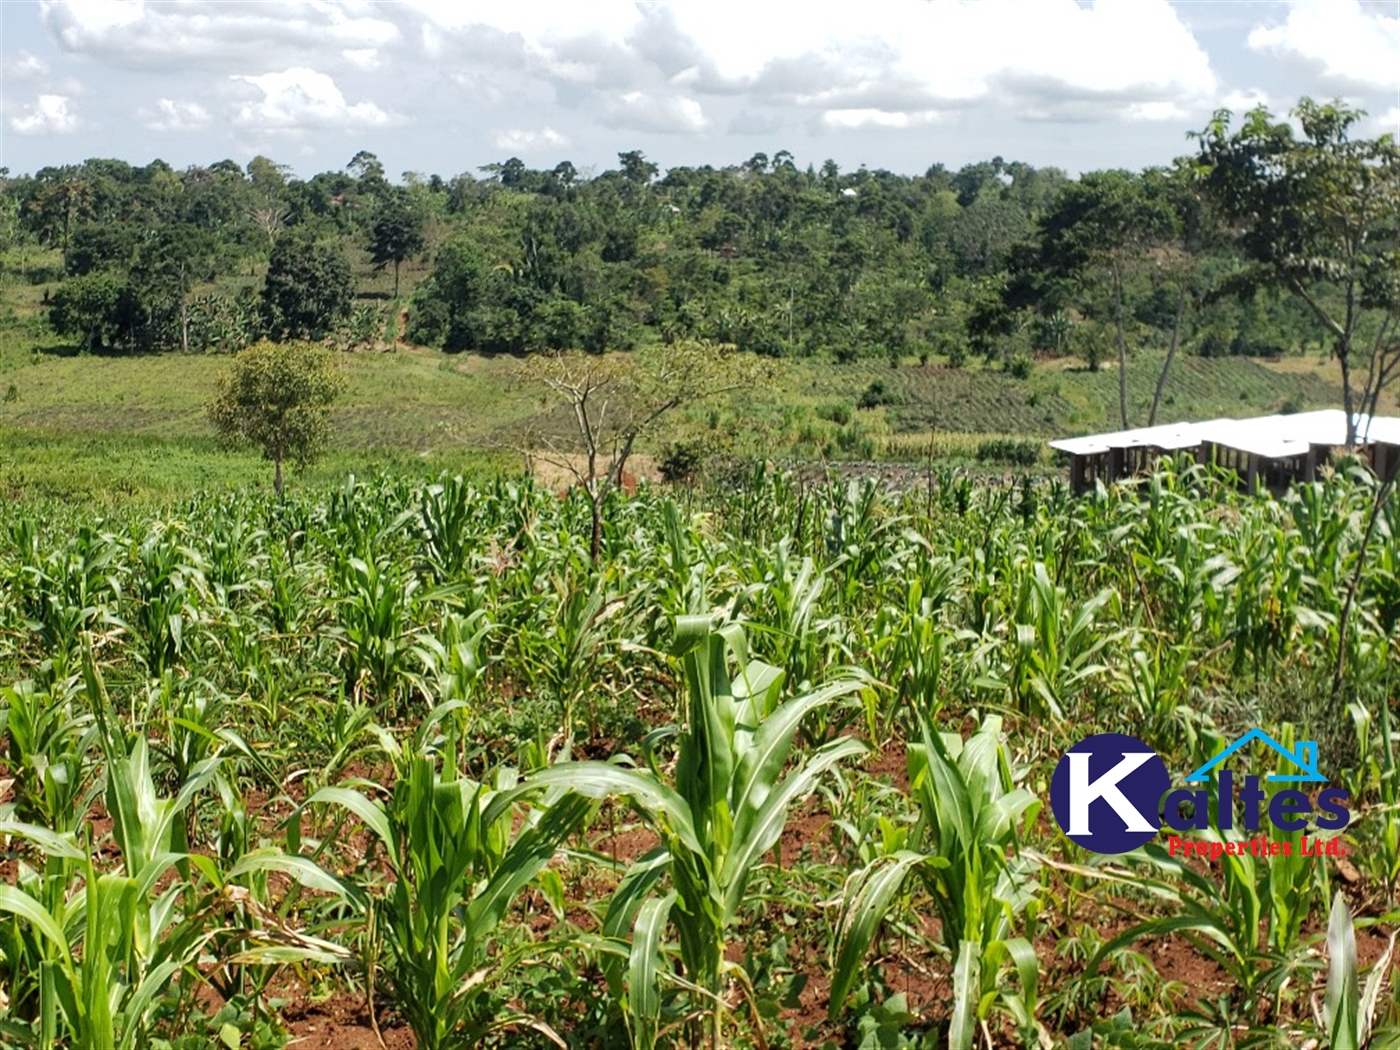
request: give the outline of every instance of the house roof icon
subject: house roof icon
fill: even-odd
[[[1259,728],[1254,728],[1244,734],[1218,755],[1200,766],[1184,779],[1188,782],[1206,781],[1208,773],[1236,751],[1256,740],[1262,740],[1277,753],[1295,763],[1304,773],[1293,775],[1270,774],[1266,779],[1272,781],[1315,782],[1326,782],[1327,778],[1317,771],[1317,743],[1313,741],[1298,742],[1295,751],[1291,751]]]

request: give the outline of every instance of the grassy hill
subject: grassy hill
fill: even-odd
[[[202,355],[86,355],[59,344],[43,325],[42,286],[10,281],[0,291],[0,492],[90,495],[172,494],[205,485],[265,484],[267,471],[253,454],[226,454],[215,447],[202,406],[227,358]],[[972,363],[966,367],[867,360],[845,365],[811,358],[778,361],[773,385],[676,421],[685,431],[750,435],[749,448],[769,455],[837,459],[922,459],[933,446],[936,455],[969,456],[990,436],[1047,437],[1117,427],[1117,374],[1111,367],[1092,373],[1074,358],[1039,362],[1025,379]],[[518,383],[516,360],[406,348],[394,353],[362,352],[344,355],[347,388],[335,410],[333,452],[312,476],[326,481],[352,471],[491,471],[522,462],[512,448],[522,424],[560,417],[543,410],[538,392]],[[1292,357],[1275,362],[1239,358],[1209,359],[1179,356],[1164,397],[1160,422],[1331,406],[1341,399],[1333,368],[1321,358]],[[1130,359],[1129,388],[1132,422],[1145,425],[1161,356],[1145,351]]]

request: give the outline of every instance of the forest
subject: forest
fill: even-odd
[[[1238,247],[1206,210],[1192,157],[1162,170],[1093,172],[1073,181],[1061,170],[995,158],[951,171],[936,163],[919,177],[863,168],[842,173],[834,162],[802,169],[782,150],[723,167],[658,168],[637,151],[619,154],[617,168],[588,175],[567,162],[535,170],[515,158],[447,178],[408,171],[394,183],[374,154],[358,152],[343,169],[299,179],[268,157],[175,170],[158,159],[143,167],[101,158],[4,178],[0,193],[0,237],[22,259],[27,245],[61,251],[61,273],[29,269],[33,281],[61,280],[48,305],[55,331],[90,351],[232,351],[260,336],[323,338],[335,334],[352,345],[372,345],[401,320],[388,303],[402,302],[408,341],[447,349],[516,354],[553,349],[613,350],[694,337],[773,356],[940,358],[958,366],[970,353],[1015,370],[1019,357],[1076,353],[1094,366],[1114,353],[1119,328],[1132,346],[1169,347],[1205,356],[1277,354],[1325,344],[1302,303],[1282,292],[1226,296],[1219,288],[1244,265]],[[367,294],[352,283],[349,261],[358,255],[393,273],[392,287]]]

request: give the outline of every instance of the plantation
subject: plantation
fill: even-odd
[[[1279,500],[1249,496],[1196,468],[1164,466],[1153,478],[1072,501],[1058,481],[992,485],[943,471],[896,490],[868,482],[810,484],[761,471],[717,489],[609,494],[600,558],[590,559],[588,501],[521,481],[378,480],[325,488],[292,485],[286,499],[221,491],[159,506],[119,501],[106,514],[32,497],[0,508],[0,867],[0,1045],[48,1047],[507,1046],[1390,1046],[1400,1035],[1400,1002],[1392,978],[1400,831],[1391,710],[1400,680],[1400,503],[1348,466]],[[1326,807],[1304,808],[1297,830],[1245,830],[1249,809],[1211,781],[1209,811],[1239,815],[1224,833],[1178,809],[1146,844],[1117,856],[1082,850],[1052,813],[1052,786],[1064,752],[1090,733],[1130,731],[1164,758],[1173,786],[1256,725],[1315,767],[1347,797],[1345,831],[1328,831]],[[1296,764],[1258,742],[1231,756],[1237,782],[1256,774],[1268,813]]]

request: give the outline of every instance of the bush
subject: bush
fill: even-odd
[[[897,398],[887,387],[883,380],[876,379],[869,384],[861,395],[857,403],[859,408],[867,410],[886,405],[897,404]]]
[[[1016,354],[1007,362],[1006,370],[1013,378],[1021,380],[1029,379],[1032,371],[1032,362],[1029,356],[1022,354]]]
[[[1197,344],[1196,353],[1200,356],[1208,358],[1217,358],[1226,356],[1230,354],[1234,336],[1230,330],[1220,325],[1216,325],[1208,328]]]
[[[817,418],[843,426],[847,425],[852,417],[852,408],[844,402],[828,402],[817,406],[816,411]]]
[[[874,459],[878,450],[878,442],[858,422],[837,431],[835,445],[841,452],[865,460]]]
[[[704,444],[699,441],[676,441],[664,446],[658,466],[658,470],[663,480],[669,483],[687,483],[693,481],[700,473],[704,466],[705,454]]]
[[[1041,444],[1035,440],[1008,438],[987,439],[979,443],[976,452],[977,461],[985,463],[998,463],[1024,467],[1034,466],[1039,460],[1041,452]]]

